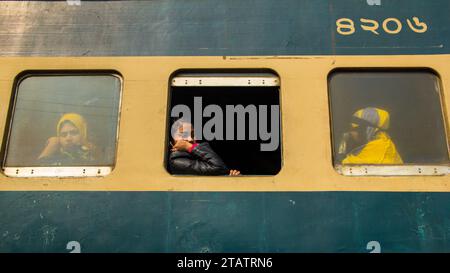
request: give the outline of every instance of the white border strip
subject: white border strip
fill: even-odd
[[[172,79],[171,85],[176,87],[189,86],[193,86],[197,87],[204,86],[280,86],[280,82],[278,77],[237,77],[212,77],[202,76],[194,77],[184,76],[180,76]]]
[[[4,172],[6,176],[13,177],[29,177],[27,178],[36,177],[102,177],[107,175],[111,173],[113,167],[99,167],[87,166],[85,167],[18,167],[16,168],[12,167],[8,167],[4,168]]]
[[[386,165],[359,165],[355,166],[351,165],[338,165],[334,167],[338,173],[347,176],[440,176],[445,175],[450,173],[450,166],[438,166],[410,165],[398,165],[394,166]]]

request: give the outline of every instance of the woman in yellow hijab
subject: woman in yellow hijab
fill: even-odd
[[[380,108],[368,107],[367,108],[361,109],[355,112],[352,117],[351,130],[345,134],[340,146],[338,153],[345,156],[341,164],[403,164],[403,161],[401,157],[398,153],[395,145],[385,130],[388,130],[390,125],[390,116],[388,112]],[[347,145],[350,141],[354,145]]]
[[[74,113],[67,113],[62,116],[58,122],[56,128],[56,137],[51,137],[47,142],[47,144],[43,151],[38,158],[41,163],[45,163],[53,165],[82,165],[93,161],[93,145],[88,142],[87,137],[87,124],[85,120],[81,115]]]

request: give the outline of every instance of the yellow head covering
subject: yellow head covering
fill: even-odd
[[[79,131],[81,136],[81,140],[84,145],[87,141],[87,125],[85,120],[81,115],[74,113],[67,113],[62,116],[59,121],[56,128],[58,138],[60,135],[60,128],[63,123],[67,121],[71,122]]]

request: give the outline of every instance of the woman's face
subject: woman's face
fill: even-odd
[[[81,136],[79,131],[72,123],[68,122],[66,122],[61,126],[60,133],[60,144],[64,150],[72,150],[81,146]]]

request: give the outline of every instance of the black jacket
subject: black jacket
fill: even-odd
[[[228,175],[229,171],[227,167],[220,157],[214,152],[208,143],[204,142],[199,144],[190,152],[184,152],[179,151],[171,152],[169,158],[169,169],[172,174],[181,174],[204,175]]]

